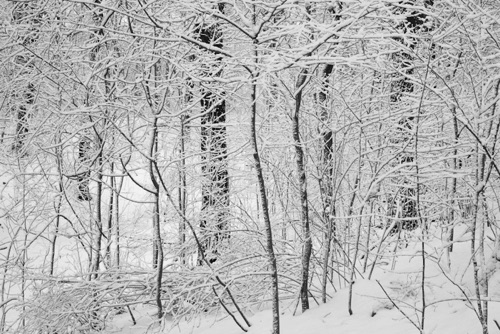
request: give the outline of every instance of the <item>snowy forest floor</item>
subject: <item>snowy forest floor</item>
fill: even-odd
[[[420,324],[422,312],[421,277],[422,259],[420,250],[421,244],[415,241],[406,248],[397,250],[394,264],[390,258],[382,258],[371,280],[359,277],[353,287],[352,316],[348,311],[348,302],[349,290],[348,286],[335,291],[332,289],[328,292],[331,297],[326,304],[318,304],[311,297],[311,309],[301,315],[300,308],[293,314],[298,300],[281,302],[281,334],[297,334],[301,333],[322,334],[340,333],[345,334],[382,334],[419,333],[415,325]],[[456,243],[451,256],[451,269],[446,269],[446,261],[444,257],[438,258],[437,254],[442,253],[442,249],[433,247],[432,243],[426,243],[426,286],[425,334],[472,334],[481,333],[481,327],[476,314],[472,275],[471,271],[469,242]],[[116,316],[106,331],[110,333],[138,334],[151,333],[238,334],[243,332],[226,313],[212,314],[205,314],[202,319],[189,322],[181,320],[175,327],[168,319],[160,327],[155,322],[156,310],[152,305],[136,307],[132,312],[137,321],[137,325],[132,325],[131,316],[127,313]],[[490,333],[500,332],[493,320],[500,320],[500,307],[494,300],[500,300],[499,278],[497,270],[493,270],[494,274],[490,281],[489,311]],[[272,315],[269,307],[250,314],[247,310],[246,314],[252,325],[247,332],[252,334],[271,333],[272,327]],[[462,231],[462,239],[467,239],[467,231]],[[439,240],[435,240],[435,245],[442,244]]]

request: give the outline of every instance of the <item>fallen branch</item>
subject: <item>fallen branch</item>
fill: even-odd
[[[249,331],[241,325],[234,315],[227,307],[222,300],[218,294],[215,289],[216,288],[212,286],[212,289],[214,293],[218,299],[223,308],[225,309],[229,316],[231,316],[234,322],[245,332]]]

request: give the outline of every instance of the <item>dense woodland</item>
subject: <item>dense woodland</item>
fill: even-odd
[[[426,269],[430,263],[440,264],[444,276],[455,266],[451,256],[458,243],[468,245],[469,287],[450,277],[475,313],[484,334],[497,331],[491,319],[489,282],[500,267],[499,183],[500,171],[496,159],[500,122],[500,5],[497,0],[319,0],[304,1],[230,0],[66,0],[0,1],[0,333],[90,333],[103,331],[116,314],[128,313],[134,322],[134,305],[154,305],[158,324],[194,319],[216,312],[227,314],[245,331],[251,326],[246,313],[265,308],[273,309],[272,333],[280,333],[280,306],[291,302],[299,313],[330,299],[332,290],[351,289],[357,278],[372,279],[387,256],[394,265],[402,248],[418,244],[421,267],[414,297],[419,316],[411,318],[417,331],[424,334],[428,293]],[[345,308],[355,314],[357,305],[350,300]]]

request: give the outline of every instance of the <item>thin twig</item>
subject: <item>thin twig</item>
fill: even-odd
[[[500,330],[500,326],[498,322],[496,321],[498,320],[494,320],[494,322],[498,329]]]
[[[294,309],[293,316],[295,316],[298,306],[300,299],[300,294],[297,298],[297,301]]]
[[[383,291],[389,300],[400,313],[416,328],[420,331],[421,331],[421,329],[405,312],[400,308],[398,306],[388,294],[384,288],[378,280],[376,280],[376,281]]]
[[[133,325],[136,325],[136,321],[134,316],[129,305],[126,306],[127,308],[133,323]]]
[[[466,299],[470,306],[474,311],[476,315],[478,318],[479,320],[479,314],[472,302],[472,301],[462,287],[452,280],[451,277],[448,276],[445,271],[441,266],[439,262],[437,262],[438,267],[440,268],[442,273],[448,281],[458,288],[463,295]]]

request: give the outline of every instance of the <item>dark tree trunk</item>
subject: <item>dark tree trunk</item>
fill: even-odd
[[[32,82],[32,78],[29,77],[25,79],[28,83],[25,88],[21,88],[19,99],[22,100],[17,103],[17,119],[15,141],[12,147],[15,151],[23,155],[27,153],[23,151],[29,130],[29,118],[32,113],[32,108],[35,102],[36,88]],[[32,44],[38,40],[39,32],[40,17],[36,12],[36,4],[28,2],[21,2],[16,4],[12,14],[13,18],[13,24],[25,24],[29,26],[27,30],[23,35],[19,37],[19,43],[25,48],[30,48]],[[34,69],[33,55],[24,51],[16,56],[14,61],[17,66],[22,69],[19,75],[26,76],[30,76]]]
[[[202,108],[201,127],[202,173],[203,174],[202,189],[202,211],[200,225],[203,236],[203,247],[206,257],[210,263],[216,261],[221,241],[228,236],[226,232],[227,228],[227,219],[229,203],[229,182],[227,162],[226,111],[226,104],[223,96],[218,96],[211,88],[202,86],[201,91],[202,95],[201,104]],[[203,23],[197,30],[199,40],[204,43],[212,45],[217,48],[222,49],[223,45],[222,33],[218,24],[208,25]],[[223,58],[217,56],[213,65],[208,65],[204,72],[207,77],[219,77],[223,74],[219,64]],[[223,11],[223,5],[219,5],[218,11]],[[217,55],[212,51],[211,54]]]
[[[61,159],[62,157],[62,153],[61,142],[61,137],[58,133],[57,144],[58,145],[55,149],[55,152],[57,164],[57,170],[59,179],[58,182],[58,192],[59,190],[57,206],[55,206],[56,214],[55,230],[54,234],[52,238],[51,249],[51,259],[50,264],[49,275],[54,275],[55,262],[56,248],[57,237],[59,233],[59,229],[61,217],[61,212],[62,202],[64,195],[64,185],[62,173],[62,163]]]
[[[406,35],[405,39],[398,37],[394,38],[395,41],[405,46],[409,51],[400,50],[393,55],[394,62],[400,65],[400,75],[394,79],[391,85],[390,103],[395,104],[400,103],[404,94],[414,93],[414,84],[410,78],[414,72],[413,66],[414,62],[413,52],[417,46],[417,40],[413,37],[409,35],[425,30],[424,24],[428,18],[425,13],[414,11],[408,12],[408,9],[401,7],[396,7],[400,14],[406,14],[406,19],[397,27],[402,33]],[[417,217],[416,193],[415,188],[409,185],[409,180],[402,179],[403,188],[398,192],[401,200],[402,210],[401,218],[404,220],[394,228],[412,230],[418,226],[419,221]],[[400,143],[405,146],[412,140],[412,136],[414,125],[414,116],[408,116],[399,120],[397,128],[397,137],[395,141]],[[412,164],[414,161],[414,154],[410,152],[403,152],[399,157],[400,164]],[[426,0],[425,4],[429,6],[433,4],[433,0]],[[404,1],[413,5],[414,0]],[[390,231],[394,233],[397,231]]]
[[[179,171],[179,181],[178,198],[179,210],[184,218],[186,214],[187,198],[187,187],[186,170],[185,147],[186,136],[185,125],[185,121],[186,117],[183,115],[180,120],[181,126],[180,141],[180,153],[181,157]],[[179,245],[182,250],[183,248],[186,241],[186,226],[185,222],[182,218],[179,224]],[[186,263],[186,256],[183,249],[180,254],[181,263],[184,264]]]
[[[98,137],[98,145],[99,153],[97,159],[98,168],[97,173],[97,179],[96,202],[96,217],[95,222],[97,229],[95,233],[94,252],[92,268],[93,276],[95,280],[98,276],[99,268],[101,261],[101,256],[102,240],[103,230],[102,207],[102,196],[103,170],[102,143],[101,138]]]
[[[93,127],[95,138],[95,142],[97,153],[95,162],[97,167],[96,174],[96,181],[97,185],[95,207],[96,205],[96,212],[95,225],[97,229],[94,236],[93,253],[91,265],[91,279],[97,279],[100,266],[102,259],[101,253],[103,230],[102,204],[103,184],[103,155],[104,137],[99,128],[98,124],[94,122],[93,118],[89,116],[91,123],[95,123]],[[96,28],[95,35],[96,42],[104,39],[104,29],[103,25],[104,19],[104,13],[102,8],[95,8],[92,17]],[[91,199],[89,192],[88,185],[90,177],[90,171],[88,168],[84,173],[85,180],[79,184],[85,187],[80,189],[80,195],[84,194],[88,197],[83,197],[83,200],[90,201]],[[87,146],[79,146],[80,152],[89,159],[91,142],[88,138],[84,137],[84,141],[79,143]],[[90,60],[95,67],[100,49],[100,45],[96,45],[91,51],[90,56]],[[106,71],[104,83],[106,93],[109,93],[109,88],[107,80],[110,71]],[[106,127],[105,121],[102,125],[102,133]],[[100,4],[102,0],[94,0],[94,3]],[[88,96],[90,96],[90,92],[87,92]],[[89,98],[86,103],[89,104]]]
[[[77,177],[78,187],[78,199],[82,201],[90,201],[91,199],[89,188],[90,172],[91,157],[90,156],[91,142],[90,138],[83,134],[80,138],[78,146],[78,155],[80,164],[82,165],[83,171],[79,172]]]
[[[335,216],[335,203],[333,203],[333,169],[334,135],[332,130],[328,125],[330,115],[326,105],[327,100],[328,82],[328,78],[331,74],[333,70],[333,65],[326,65],[321,74],[322,83],[321,84],[321,89],[318,94],[318,106],[320,109],[320,119],[322,123],[321,127],[322,149],[322,154],[321,175],[320,184],[322,195],[323,208],[322,217],[325,225],[323,241],[324,245],[323,260],[322,287],[322,301],[326,304],[326,292],[328,276],[328,267],[331,248],[330,250],[331,241],[335,236],[335,226],[333,217]]]
[[[419,209],[420,198],[419,171],[419,165],[413,167],[418,151],[418,139],[420,104],[414,115],[418,118],[415,120],[415,116],[404,117],[398,123],[398,131],[400,132],[398,140],[405,147],[413,146],[414,149],[412,153],[406,152],[401,153],[398,161],[402,164],[408,164],[411,168],[415,168],[416,182],[412,184],[406,177],[402,181],[402,187],[399,192],[401,201],[401,217],[403,221],[399,223],[399,232],[403,229],[414,230],[419,224],[422,230],[421,239],[422,277],[421,278],[421,297],[420,332],[424,331],[426,307],[425,289],[426,271],[425,238],[426,232],[425,225],[420,216]],[[410,77],[415,73],[413,67],[415,58],[414,55],[418,45],[418,40],[412,36],[427,29],[425,25],[427,19],[427,15],[421,11],[409,10],[404,6],[400,6],[397,10],[406,17],[397,28],[406,38],[395,38],[395,41],[403,45],[402,49],[395,55],[395,62],[399,63],[401,67],[400,69],[401,77],[392,82],[390,101],[395,104],[401,102],[403,95],[414,92],[415,86]],[[433,0],[424,0],[426,6],[433,5]],[[407,0],[404,4],[414,5],[416,0]]]
[[[312,251],[312,245],[309,220],[308,195],[307,192],[307,181],[304,162],[304,153],[300,136],[300,124],[299,120],[303,88],[306,81],[307,74],[307,70],[302,70],[299,75],[295,88],[298,90],[295,96],[295,108],[292,119],[293,127],[293,136],[296,155],[296,162],[299,180],[299,185],[301,209],[301,218],[303,243],[301,267],[302,267],[302,280],[300,292],[301,303],[303,312],[309,309],[309,302],[308,297],[309,291],[308,287],[309,279],[309,271],[310,259]]]
[[[334,218],[336,214],[334,198],[334,182],[333,178],[334,170],[334,164],[333,155],[335,151],[335,140],[333,131],[329,125],[331,116],[331,111],[327,105],[328,93],[330,89],[329,84],[329,80],[334,68],[332,64],[326,64],[320,75],[321,83],[319,91],[317,95],[317,102],[319,110],[319,115],[321,123],[320,128],[322,150],[321,169],[320,187],[322,198],[322,208],[323,206],[322,216],[324,224],[324,234],[323,239],[324,249],[323,253],[322,294],[322,302],[326,304],[326,293],[328,277],[328,270],[330,258],[332,239],[336,239],[336,228]],[[333,15],[333,20],[337,21],[341,19],[341,12],[344,5],[341,0],[331,4],[328,10]]]
[[[162,288],[163,267],[164,257],[161,233],[160,218],[160,185],[158,181],[157,173],[154,171],[158,171],[157,161],[158,143],[158,114],[154,114],[154,118],[152,126],[153,130],[151,135],[149,169],[150,178],[154,188],[153,195],[153,234],[154,238],[153,243],[153,266],[156,270],[156,286],[155,299],[158,311],[157,316],[161,320],[163,316],[163,307],[161,299],[162,291],[161,286]]]
[[[107,232],[106,255],[105,257],[107,262],[108,268],[112,268],[114,266],[113,262],[112,253],[113,227],[114,212],[114,208],[115,198],[114,200],[115,192],[115,177],[113,176],[114,172],[114,164],[112,161],[110,168],[110,172],[111,176],[109,177],[110,183],[110,193],[108,207],[108,213]]]
[[[453,252],[454,231],[455,211],[454,207],[455,205],[455,198],[457,191],[457,178],[452,178],[451,183],[452,181],[451,190],[451,197],[449,215],[449,219],[448,224],[450,225],[448,235],[448,240],[449,244],[448,249],[449,253]],[[453,150],[453,169],[455,170],[459,169],[458,166],[458,161],[457,157],[458,151],[457,147],[459,138],[458,121],[456,115],[456,111],[454,107],[452,108],[453,120],[454,141],[455,147]],[[450,261],[449,257],[447,261]]]

